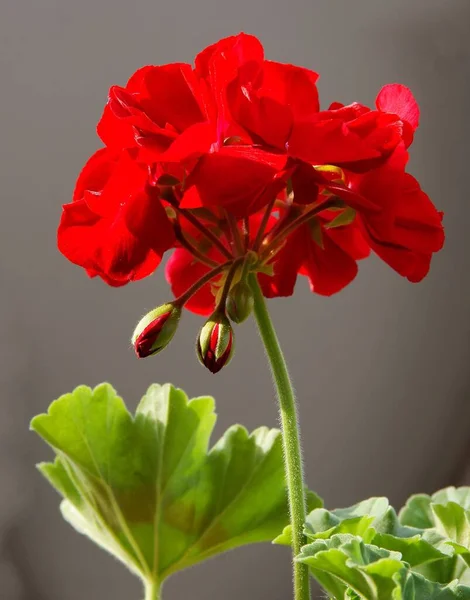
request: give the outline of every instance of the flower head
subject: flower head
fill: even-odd
[[[200,52],[193,65],[181,63],[144,67],[136,72],[124,87],[113,86],[97,130],[105,146],[90,158],[79,177],[72,204],[65,204],[58,234],[59,248],[71,261],[116,287],[152,274],[166,251],[175,249],[166,266],[166,276],[176,297],[192,312],[210,315],[228,298],[230,314],[239,320],[233,302],[248,272],[256,273],[266,297],[292,295],[298,275],[307,277],[313,292],[328,296],[340,291],[356,277],[359,262],[373,251],[401,275],[414,282],[422,279],[428,272],[432,256],[444,243],[442,216],[407,170],[408,152],[419,122],[419,108],[410,90],[399,84],[386,85],[378,94],[373,109],[358,103],[346,105],[337,102],[321,110],[316,83],[319,75],[309,69],[266,60],[261,43],[254,36],[239,34],[222,40]],[[247,256],[251,257],[247,269],[243,265]]]

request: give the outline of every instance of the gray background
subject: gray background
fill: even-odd
[[[420,285],[410,285],[374,258],[363,264],[358,278],[347,290],[330,300],[312,296],[302,280],[294,298],[269,302],[286,352],[300,401],[308,482],[332,506],[345,505],[369,495],[386,494],[397,504],[413,491],[428,491],[456,480],[463,469],[469,433],[470,279],[468,165],[470,66],[470,2],[466,0],[237,0],[2,0],[0,11],[1,126],[0,305],[0,599],[5,600],[139,600],[139,584],[116,563],[72,531],[58,516],[58,497],[34,471],[34,463],[51,455],[47,448],[27,432],[29,417],[45,409],[51,400],[80,383],[112,382],[132,408],[150,382],[173,381],[193,395],[209,393],[216,397],[220,415],[217,434],[233,422],[276,425],[276,408],[260,342],[251,322],[236,330],[238,351],[230,367],[214,378],[197,364],[192,341],[201,322],[188,314],[177,340],[159,358],[136,361],[127,340],[139,315],[169,297],[163,274],[117,291],[87,278],[79,268],[67,263],[55,248],[55,231],[62,203],[68,202],[79,167],[99,144],[94,132],[110,84],[122,84],[141,64],[191,60],[199,49],[223,36],[245,30],[259,35],[270,58],[316,68],[322,75],[320,90],[324,106],[334,99],[372,103],[380,85],[398,80],[412,87],[422,107],[422,125],[413,148],[411,168],[446,216],[447,245],[434,261],[430,276]],[[166,599],[255,598],[286,599],[290,597],[289,561],[285,549],[258,546],[239,550],[173,578],[167,585]]]

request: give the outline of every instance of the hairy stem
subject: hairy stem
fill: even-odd
[[[292,533],[293,545],[292,551],[294,557],[299,554],[302,546],[306,543],[303,531],[306,512],[305,488],[303,478],[303,472],[299,429],[297,417],[297,412],[294,393],[283,354],[274,328],[267,309],[266,303],[257,279],[256,275],[250,274],[250,283],[254,297],[254,312],[260,335],[262,339],[276,386],[280,410],[286,476]],[[310,600],[310,587],[308,569],[307,565],[293,561],[294,600]]]

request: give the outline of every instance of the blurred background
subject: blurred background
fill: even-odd
[[[0,273],[0,600],[139,600],[140,586],[121,566],[72,530],[58,515],[59,498],[34,469],[34,463],[52,457],[47,447],[28,432],[28,421],[57,397],[80,383],[112,382],[132,409],[151,382],[172,381],[192,395],[213,394],[218,402],[217,436],[234,421],[253,428],[261,424],[276,426],[277,416],[270,378],[252,321],[237,329],[237,352],[230,366],[215,377],[201,367],[194,356],[194,338],[202,321],[189,314],[173,345],[157,358],[137,362],[127,341],[139,316],[170,297],[163,273],[120,290],[112,289],[70,264],[56,250],[55,237],[61,204],[69,202],[76,177],[84,161],[100,144],[94,130],[111,84],[122,85],[141,64],[191,61],[198,50],[224,36],[243,30],[260,36],[270,59],[298,64],[319,71],[323,107],[333,100],[373,103],[380,85],[397,81],[411,86],[422,108],[421,127],[412,150],[411,169],[440,209],[445,211],[447,246],[434,260],[429,277],[419,285],[409,284],[373,257],[362,265],[357,280],[339,295],[329,299],[312,296],[302,279],[293,298],[269,302],[289,363],[299,399],[308,482],[332,507],[347,505],[370,495],[386,495],[399,506],[409,494],[464,481],[470,442],[470,261],[468,184],[470,81],[470,4],[468,0],[288,0],[5,0],[0,7],[1,132]],[[177,576],[167,584],[166,598],[285,599],[291,597],[288,553],[284,548],[266,546],[243,548]]]

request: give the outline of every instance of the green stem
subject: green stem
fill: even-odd
[[[301,548],[306,542],[303,532],[306,513],[305,485],[304,487],[300,437],[294,391],[290,380],[285,360],[274,328],[267,309],[266,303],[255,274],[250,274],[250,283],[254,297],[254,312],[261,338],[263,342],[277,390],[279,400],[288,495],[292,532],[293,546],[292,551],[295,558],[300,552]],[[310,600],[310,587],[308,569],[307,565],[293,561],[294,600]]]
[[[161,600],[160,587],[157,583],[152,581],[148,581],[145,585],[145,600]]]

